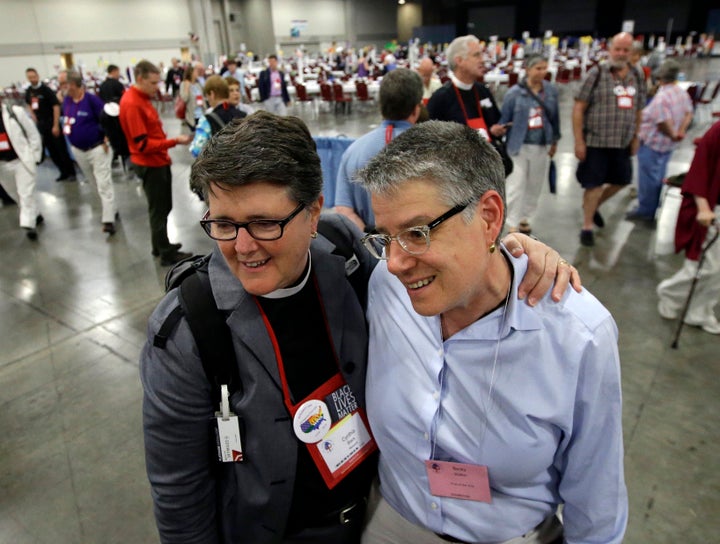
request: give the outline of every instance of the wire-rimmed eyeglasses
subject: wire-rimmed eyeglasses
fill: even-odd
[[[387,251],[392,241],[396,240],[402,249],[408,253],[414,255],[419,255],[424,253],[429,249],[430,243],[430,231],[438,226],[445,221],[463,211],[470,203],[466,203],[454,207],[447,212],[425,225],[421,226],[410,227],[401,231],[397,234],[393,236],[385,234],[368,234],[362,238],[362,243],[375,258],[382,260],[387,260]]]
[[[200,222],[201,226],[209,237],[215,240],[224,241],[231,241],[236,239],[241,228],[246,229],[249,235],[253,238],[260,241],[270,241],[280,239],[283,235],[285,226],[305,208],[305,204],[300,203],[286,218],[280,220],[262,219],[239,223],[225,219],[207,219],[209,210]]]

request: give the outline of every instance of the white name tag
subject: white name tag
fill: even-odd
[[[371,437],[359,413],[355,412],[342,420],[329,431],[316,445],[330,471],[334,473],[338,470],[359,451],[370,442]]]

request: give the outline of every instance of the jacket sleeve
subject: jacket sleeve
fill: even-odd
[[[181,320],[163,350],[153,345],[154,336],[169,311],[178,304],[175,291],[170,292],[151,316],[148,327],[148,341],[140,355],[140,374],[144,392],[143,403],[143,424],[147,473],[151,487],[155,515],[161,542],[177,544],[213,544],[218,542],[216,492],[210,457],[213,408],[210,384],[205,375],[186,321]]]
[[[513,121],[513,116],[516,96],[518,94],[511,89],[507,93],[503,101],[501,112],[501,116],[498,122],[500,124],[504,124]]]
[[[174,139],[170,139],[148,138],[148,130],[146,120],[142,111],[138,108],[132,107],[125,110],[121,109],[121,122],[124,133],[132,150],[136,150],[141,153],[152,153],[162,151],[176,146],[178,142]]]
[[[41,136],[36,126],[27,113],[25,109],[19,106],[12,106],[17,119],[24,129],[27,135],[29,144],[33,155],[38,163],[42,160],[43,147]]]

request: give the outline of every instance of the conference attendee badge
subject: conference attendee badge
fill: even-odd
[[[364,411],[358,404],[350,387],[344,380],[342,374],[338,373],[317,389],[297,406],[289,405],[293,416],[293,428],[296,435],[306,446],[327,487],[332,489],[378,448],[369,430],[369,425]]]
[[[196,105],[200,107],[203,107],[204,105],[203,95],[196,95],[195,99],[196,101]]]
[[[426,460],[425,462],[431,494],[435,496],[490,503],[492,503],[487,466],[435,460]]]
[[[229,410],[229,394],[227,385],[221,385],[221,396],[220,411],[215,413],[215,431],[218,460],[225,463],[238,462],[242,462],[244,459],[242,448],[239,417]]]
[[[327,405],[320,400],[312,399],[303,403],[298,407],[293,419],[293,426],[296,436],[303,442],[310,444],[318,443],[323,438],[331,428],[331,421],[329,411]]]
[[[489,131],[488,131],[486,123],[482,117],[478,117],[467,120],[467,125],[471,128],[475,129],[481,137],[485,139],[486,141],[490,141]]]
[[[9,151],[10,149],[10,143],[7,134],[7,133],[2,132],[4,133],[0,133],[0,151]]]
[[[543,127],[542,111],[540,107],[531,107],[529,113],[528,129],[538,129]]]
[[[34,110],[38,110],[39,108],[39,98],[34,96],[32,97],[31,98],[31,109]]]
[[[72,131],[72,125],[75,121],[75,119],[70,117],[65,117],[63,127],[63,133],[66,135],[71,135]]]
[[[624,95],[626,96],[618,96],[617,99],[617,104],[618,108],[623,109],[632,109],[633,107],[633,98],[630,96]]]

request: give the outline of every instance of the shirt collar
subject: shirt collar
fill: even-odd
[[[303,279],[296,285],[286,288],[277,289],[260,297],[260,298],[277,299],[288,298],[300,292],[306,284],[310,276],[312,265],[312,260],[310,252],[308,250],[308,263],[307,270]]]
[[[509,264],[513,267],[513,276],[508,304],[506,310],[504,305],[460,331],[448,340],[461,340],[465,339],[480,340],[494,340],[507,337],[513,329],[518,330],[536,330],[542,328],[542,323],[535,309],[527,304],[525,300],[517,299],[518,286],[527,270],[527,255],[515,259],[501,243],[500,248],[508,259]]]
[[[451,79],[454,85],[460,89],[463,90],[471,90],[474,85],[474,83],[465,83],[461,81],[453,74],[452,73],[451,78]]]

